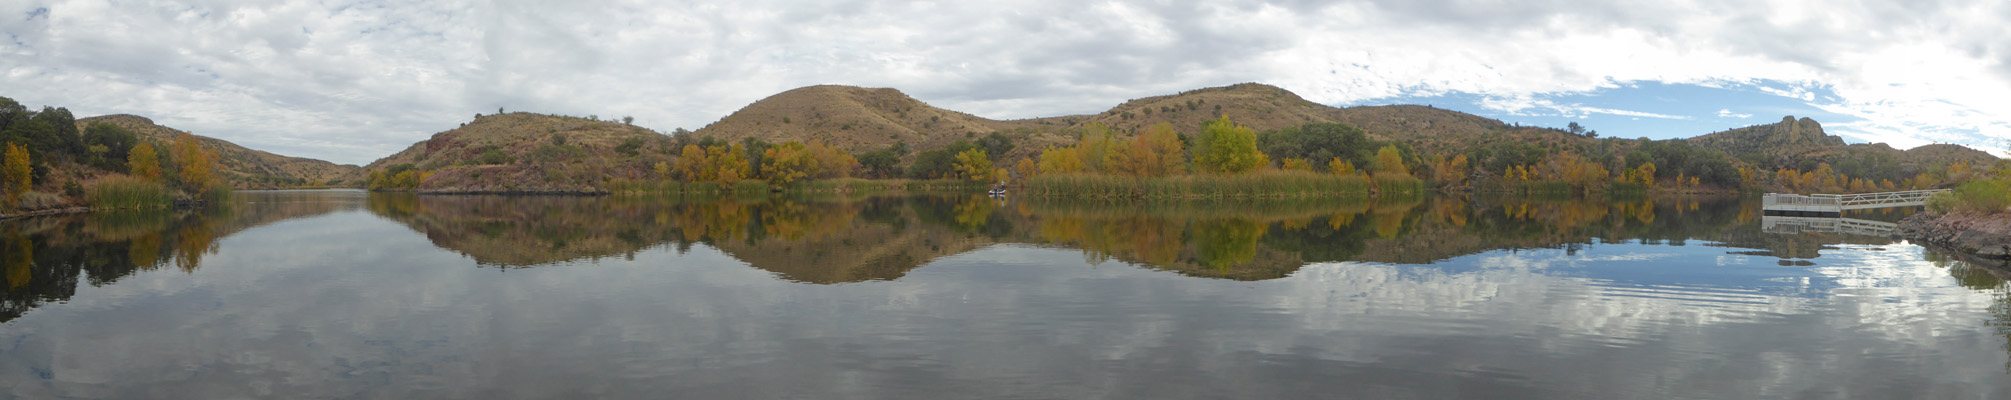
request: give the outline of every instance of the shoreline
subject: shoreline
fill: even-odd
[[[12,220],[22,218],[46,216],[86,213],[93,211],[90,207],[77,206],[69,207],[56,208],[37,210],[19,213],[5,214],[0,214],[0,221]]]
[[[1900,222],[1896,235],[1910,241],[1928,244],[1982,258],[1998,260],[2011,260],[2011,213],[1980,214],[1970,213],[1948,213],[1942,214],[1922,213],[1908,217]]]

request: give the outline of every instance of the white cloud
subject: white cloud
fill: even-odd
[[[1754,116],[1751,114],[1735,113],[1728,109],[1722,109],[1717,112],[1716,116],[1723,118],[1727,118],[1746,119]]]
[[[1445,1],[1256,2],[1156,3],[1041,0],[964,3],[743,1],[667,3],[637,0],[566,2],[474,0],[384,4],[357,1],[236,3],[114,3],[104,0],[32,0],[0,4],[0,73],[10,82],[3,94],[31,105],[65,105],[82,115],[135,112],[173,126],[276,152],[354,163],[368,162],[496,107],[571,115],[636,116],[640,124],[662,130],[699,127],[762,97],[794,87],[827,83],[899,88],[934,104],[999,119],[1096,112],[1127,99],[1245,81],[1273,82],[1319,102],[1336,103],[1460,92],[1511,99],[1590,91],[1644,81],[1709,85],[1760,80],[1816,83],[1841,97],[1831,102],[1797,87],[1772,89],[1884,128],[1850,132],[1885,141],[1942,140],[1981,143],[1982,137],[2011,135],[2005,114],[2011,103],[2011,52],[2010,3],[1981,0],[1929,4],[1766,1],[1480,3]],[[1524,107],[1531,112],[1689,118],[1646,110],[1555,104]]]
[[[1578,104],[1560,104],[1553,101],[1520,96],[1521,97],[1485,97],[1478,103],[1484,108],[1505,112],[1511,115],[1528,116],[1550,116],[1572,118],[1584,118],[1594,114],[1604,114],[1621,116],[1684,120],[1689,120],[1693,117],[1626,110],[1595,107]]]

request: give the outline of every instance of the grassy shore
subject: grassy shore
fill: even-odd
[[[1360,175],[1340,175],[1301,171],[1280,171],[1274,170],[1232,175],[1186,175],[1167,177],[1132,177],[1096,174],[1063,174],[1034,177],[1027,185],[1027,192],[1033,196],[1092,198],[1212,198],[1279,197],[1365,196],[1373,194],[1419,193],[1426,190],[1422,181],[1408,175],[1385,175],[1372,178]]]

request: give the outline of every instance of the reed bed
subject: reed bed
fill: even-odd
[[[91,182],[86,189],[86,202],[91,208],[110,209],[166,208],[174,206],[174,198],[168,188],[161,184],[127,176],[111,176]]]

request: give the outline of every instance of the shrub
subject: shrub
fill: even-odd
[[[1929,199],[1928,206],[1930,210],[1943,213],[1950,212],[2002,213],[2011,207],[2011,180],[1978,180],[1965,183],[1950,192],[1940,193]]]
[[[497,147],[490,146],[479,155],[476,160],[479,165],[503,165],[512,163],[511,158]]]
[[[86,186],[86,203],[93,208],[117,209],[128,208],[148,208],[167,207],[173,205],[173,199],[168,189],[159,183],[121,175],[97,179]]]
[[[639,148],[645,144],[645,139],[640,137],[635,137],[626,140],[615,147],[615,150],[620,153],[629,156],[635,156],[639,154]]]

